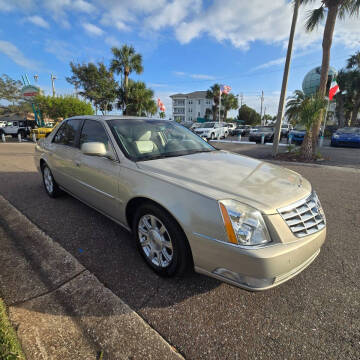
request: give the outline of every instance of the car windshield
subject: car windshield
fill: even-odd
[[[359,134],[360,132],[360,128],[350,127],[348,128],[342,128],[337,130],[337,133],[348,134]]]
[[[53,128],[54,126],[54,124],[52,123],[48,123],[43,126],[45,128]]]
[[[215,123],[211,122],[206,122],[204,123],[199,127],[204,128],[213,128],[215,125]]]
[[[299,131],[306,131],[306,129],[304,125],[296,125],[294,129],[294,130]]]
[[[163,120],[137,119],[114,119],[107,122],[118,144],[124,152],[127,157],[134,161],[142,161],[170,157],[189,155],[194,153],[216,151],[215,148],[189,130],[173,121]]]
[[[272,132],[273,130],[273,128],[269,127],[259,127],[258,130],[260,132]]]

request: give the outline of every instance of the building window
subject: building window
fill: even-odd
[[[198,104],[200,105],[201,104],[201,100],[198,100]]]
[[[191,100],[189,100],[189,104],[193,104],[193,101]]]
[[[198,117],[200,117],[200,112],[198,112]]]

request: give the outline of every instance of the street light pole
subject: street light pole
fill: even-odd
[[[278,148],[281,132],[281,128],[284,109],[286,93],[287,91],[287,86],[290,66],[292,53],[293,44],[299,7],[300,5],[300,0],[295,0],[293,16],[290,34],[286,59],[283,78],[281,93],[279,102],[278,111],[275,129],[274,139],[273,143],[272,156],[275,157],[278,152]]]

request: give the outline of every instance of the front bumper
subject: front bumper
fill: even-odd
[[[206,252],[199,263],[195,262],[195,270],[198,272],[246,289],[254,291],[265,290],[276,286],[292,278],[309,266],[319,253],[326,236],[326,228],[314,234],[298,240],[287,243],[276,243],[254,249],[245,249],[213,239],[207,238],[200,234],[196,234],[196,241],[200,247],[202,243],[203,248]]]

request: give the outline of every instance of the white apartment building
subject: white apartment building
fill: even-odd
[[[175,94],[170,96],[172,99],[172,119],[183,122],[195,122],[199,118],[205,118],[206,109],[212,109],[212,99],[206,99],[206,91],[195,91],[195,92],[184,94]]]

